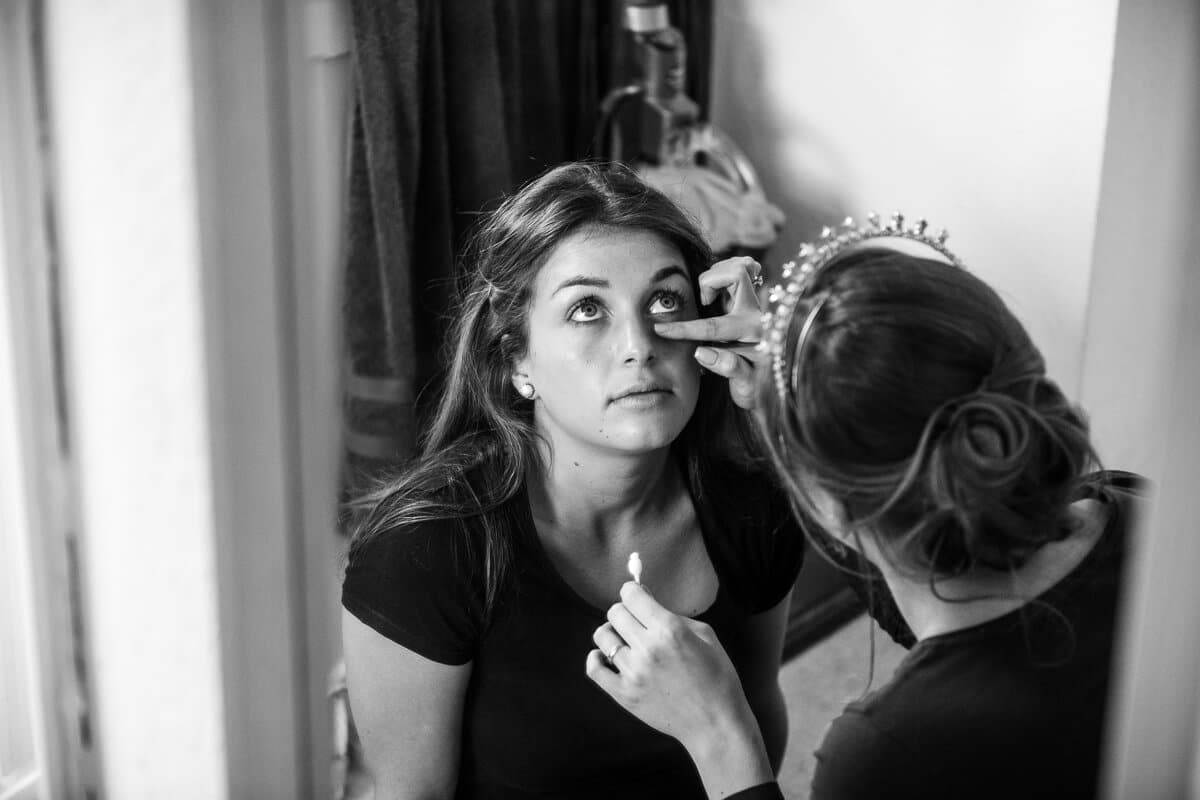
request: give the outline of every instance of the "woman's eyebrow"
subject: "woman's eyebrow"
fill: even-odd
[[[689,276],[683,268],[677,265],[671,265],[658,270],[651,279],[651,283],[658,283],[673,275],[677,275],[681,277],[685,280],[689,280]]]
[[[563,289],[575,286],[586,286],[600,288],[610,288],[610,282],[606,279],[581,275],[576,275],[564,281],[556,288],[552,294],[553,296]]]
[[[551,296],[555,295],[562,290],[570,287],[581,286],[600,288],[610,288],[611,284],[607,279],[593,276],[577,275],[565,280],[557,286]],[[677,275],[688,281],[688,275],[684,269],[676,264],[661,268],[651,277],[650,283],[658,283],[674,275]]]

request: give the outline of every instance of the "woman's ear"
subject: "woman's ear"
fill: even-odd
[[[533,382],[529,373],[527,359],[520,358],[511,363],[510,380],[519,391],[521,386]]]
[[[523,370],[523,364],[518,363],[511,374],[510,379],[514,387],[519,394],[527,399],[531,400],[536,397],[536,389],[528,373]]]

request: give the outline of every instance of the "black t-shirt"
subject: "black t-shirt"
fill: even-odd
[[[1101,500],[1109,511],[1106,530],[1082,562],[1052,588],[1018,610],[980,625],[923,640],[915,645],[887,685],[852,704],[831,725],[817,753],[812,795],[815,800],[856,800],[860,798],[1093,798],[1097,787],[1120,583],[1139,480],[1129,473],[1099,473],[1086,482],[1084,496]]]
[[[583,669],[595,629],[605,621],[606,608],[594,608],[569,587],[548,559],[537,538],[526,496],[522,493],[509,502],[521,525],[516,537],[515,570],[490,619],[484,619],[480,536],[472,520],[430,523],[385,533],[367,544],[348,566],[341,599],[346,609],[382,635],[423,656],[447,664],[473,663],[464,712],[457,797],[464,798],[704,798],[695,767],[679,743],[636,720],[590,681]],[[720,582],[714,603],[695,618],[711,625],[740,673],[750,652],[744,629],[750,617],[776,606],[794,584],[803,558],[803,538],[781,493],[766,489],[762,476],[731,474],[723,481],[719,497],[693,497],[705,545]]]

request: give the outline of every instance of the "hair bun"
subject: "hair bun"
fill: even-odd
[[[991,490],[1007,485],[1020,475],[1031,454],[1033,433],[1030,407],[1007,395],[981,391],[951,405],[947,421],[935,449],[945,462],[949,474],[955,478],[954,483],[964,490],[976,489]]]
[[[996,391],[982,390],[950,403],[939,412],[942,420],[931,429],[935,438],[928,443],[927,486],[933,506],[950,524],[942,528],[934,560],[940,568],[957,571],[978,563],[1000,569],[1019,565],[1042,544],[1064,536],[1057,521],[1077,476],[1083,468],[1080,447],[1069,442],[1071,438],[1061,420],[1013,396]]]

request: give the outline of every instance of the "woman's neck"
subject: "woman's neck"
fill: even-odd
[[[638,455],[558,452],[554,454],[543,453],[543,466],[526,476],[532,512],[539,522],[564,535],[584,537],[599,544],[618,535],[626,538],[634,532],[647,529],[643,522],[669,513],[683,488],[681,476],[675,467],[669,448]]]
[[[1021,568],[1008,572],[980,569],[964,575],[935,580],[932,589],[928,579],[910,570],[900,570],[869,543],[864,546],[866,557],[880,569],[901,613],[918,640],[976,626],[1000,617],[1019,608],[1056,585],[1082,562],[1102,535],[1107,519],[1105,507],[1096,501],[1088,500],[1074,504],[1070,510],[1076,530],[1065,539],[1043,545]]]

